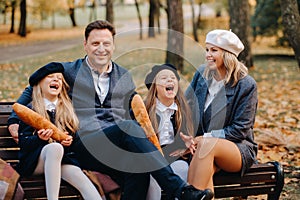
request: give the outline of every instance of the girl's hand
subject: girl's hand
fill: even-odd
[[[51,129],[41,129],[37,131],[38,136],[41,140],[48,141],[51,137],[53,133],[53,130]]]
[[[66,139],[61,142],[62,145],[65,146],[70,146],[72,144],[73,138],[73,137],[69,135]],[[66,132],[64,133],[68,134],[70,133]]]
[[[193,137],[191,136],[186,135],[181,132],[180,131],[180,136],[183,141],[184,141],[185,145],[189,150],[192,155],[193,155],[196,150],[196,148],[197,144],[195,142]]]

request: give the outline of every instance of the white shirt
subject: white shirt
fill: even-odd
[[[224,85],[224,80],[217,81],[215,78],[212,78],[212,82],[208,89],[208,93],[206,99],[205,105],[204,107],[204,111],[206,111],[206,110],[217,94]]]
[[[174,130],[173,125],[171,121],[171,117],[178,108],[176,103],[175,102],[170,106],[168,107],[164,105],[157,99],[156,100],[156,112],[160,117],[160,122],[158,128],[158,133],[159,137],[160,145],[164,145],[173,143],[174,141]]]
[[[51,111],[56,109],[56,105],[58,101],[58,99],[57,99],[53,102],[49,101],[48,99],[44,98],[44,101],[46,109],[47,110]]]
[[[103,103],[106,96],[107,96],[109,89],[109,83],[110,79],[108,75],[112,70],[112,63],[110,62],[108,70],[104,72],[100,73],[90,66],[88,62],[88,56],[87,58],[87,63],[88,65],[91,70],[93,79],[96,92],[99,98],[101,103]]]

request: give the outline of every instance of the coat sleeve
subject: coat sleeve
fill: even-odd
[[[18,97],[17,103],[19,103],[23,105],[28,105],[32,100],[32,92],[33,88],[30,86],[26,87],[25,89],[19,98]],[[16,113],[13,110],[12,112],[8,119],[8,125],[15,124],[19,124],[20,122],[20,120]]]
[[[230,140],[234,142],[238,142],[244,140],[249,137],[250,133],[252,136],[258,101],[257,96],[257,89],[256,82],[251,77],[247,76],[246,78],[242,79],[241,83],[238,86],[235,97],[231,102],[232,106],[231,110],[228,124],[224,127],[225,137]]]
[[[20,123],[19,134],[19,143],[18,143],[20,147],[21,148],[25,151],[33,151],[39,147],[39,146],[48,144],[48,142],[40,139],[37,134],[33,134],[35,130],[31,127],[22,122]]]

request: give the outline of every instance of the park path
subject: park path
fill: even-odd
[[[80,44],[82,44],[82,36],[79,37],[78,37],[67,39],[60,40],[42,41],[29,43],[25,44],[11,45],[5,47],[1,47],[0,50],[0,64],[15,60],[23,59],[27,57],[34,56],[36,56],[59,51],[72,48]]]
[[[4,46],[0,46],[0,64],[2,64],[16,60],[23,59],[27,57],[37,56],[55,52],[72,48],[83,43],[83,35],[66,39],[55,40],[45,41],[47,40],[27,43],[25,44],[20,44]],[[116,24],[116,28],[118,33],[139,28],[139,24],[135,18],[131,20],[126,20],[126,23],[117,21]],[[213,15],[214,11],[210,8],[203,4],[201,13],[206,16]],[[185,9],[184,16],[185,20],[189,20],[191,16],[190,7],[189,5],[184,5],[184,11]],[[167,27],[166,19],[161,19],[161,26]],[[147,20],[143,18],[143,27],[147,25]],[[195,11],[198,12],[198,10]]]

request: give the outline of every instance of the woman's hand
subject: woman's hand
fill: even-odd
[[[37,133],[39,138],[42,140],[48,141],[51,137],[53,133],[53,130],[51,129],[39,129]]]
[[[72,136],[68,135],[68,137],[60,143],[64,146],[70,146],[72,144],[73,138]],[[66,132],[64,133],[68,134],[70,133]]]
[[[191,136],[186,135],[181,132],[180,131],[180,136],[183,141],[184,141],[185,145],[189,150],[192,155],[193,155],[196,150],[196,146],[197,146],[196,142],[195,142],[193,137]],[[186,153],[188,153],[187,151]]]

